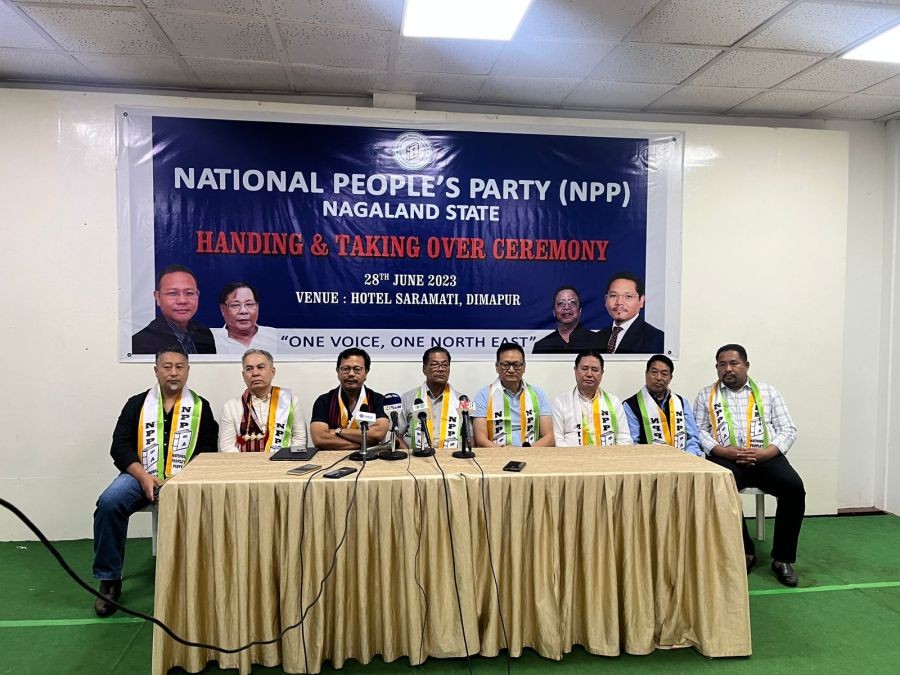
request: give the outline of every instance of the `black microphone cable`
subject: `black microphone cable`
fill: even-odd
[[[455,552],[455,547],[452,526],[452,515],[447,477],[438,459],[436,451],[432,456],[437,467],[441,474],[444,488],[445,504],[447,516],[447,526],[450,543],[450,548],[453,573],[453,578],[456,596],[460,624],[466,657],[468,672],[472,674],[472,668],[468,644],[465,632],[465,627],[461,602],[461,596],[458,581],[458,576]]]
[[[422,595],[424,607],[424,611],[420,636],[420,655],[419,659],[420,663],[424,663],[424,638],[427,625],[429,609],[427,594],[420,580],[420,557],[425,516],[424,509],[424,495],[420,490],[418,478],[411,470],[412,452],[407,455],[408,462],[406,467],[406,471],[413,479],[417,504],[418,505],[417,544],[414,560],[414,580]]]
[[[472,457],[471,459],[476,465],[480,471],[481,477],[480,483],[484,516],[485,532],[485,536],[487,543],[489,564],[498,605],[498,612],[503,636],[507,654],[506,655],[507,673],[510,673],[511,656],[506,624],[503,613],[498,579],[493,560],[492,546],[489,525],[489,509],[486,494],[486,477],[483,468],[478,462],[476,458]]]

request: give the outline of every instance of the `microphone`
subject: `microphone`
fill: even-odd
[[[384,398],[384,411],[389,415],[391,420],[390,438],[387,449],[385,449],[380,453],[379,458],[384,460],[393,461],[403,459],[408,457],[408,453],[396,449],[396,438],[399,431],[399,414],[402,410],[402,399],[397,393],[387,393]]]
[[[361,440],[360,449],[349,456],[349,459],[353,461],[366,461],[378,458],[378,454],[367,447],[367,433],[370,423],[375,421],[376,415],[368,411],[368,405],[362,404],[355,416],[361,432]]]
[[[460,432],[461,448],[451,454],[453,457],[463,459],[473,458],[477,455],[471,450],[471,439],[469,435],[469,417],[472,407],[468,398],[465,394],[459,397],[459,412],[461,416],[461,425]]]
[[[414,447],[413,456],[425,457],[433,455],[434,451],[427,424],[427,406],[421,398],[415,398],[412,411],[418,419],[422,434],[427,444],[420,448],[416,442],[416,438],[413,438]]]
[[[384,410],[389,416],[391,420],[391,431],[395,433],[398,431],[399,425],[399,414],[402,410],[402,399],[397,393],[387,393],[384,398]]]

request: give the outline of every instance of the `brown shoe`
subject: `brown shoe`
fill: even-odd
[[[101,580],[99,591],[102,597],[98,597],[95,601],[94,606],[94,610],[97,616],[101,618],[105,618],[114,614],[119,609],[108,600],[116,601],[120,598],[122,581],[118,580]]]
[[[749,575],[751,571],[757,562],[757,558],[755,554],[750,555],[745,555],[746,567],[747,574]]]
[[[779,582],[788,587],[796,587],[798,584],[798,576],[791,563],[777,561],[773,561],[771,566],[772,570]]]

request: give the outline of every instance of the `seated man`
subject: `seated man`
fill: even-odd
[[[432,347],[424,352],[422,369],[426,382],[402,394],[402,411],[399,422],[400,446],[407,448],[411,445],[418,448],[424,447],[424,436],[417,416],[412,409],[417,398],[425,403],[429,435],[435,448],[457,448],[460,442],[460,424],[459,401],[460,393],[449,384],[451,357],[449,352],[443,347]]]
[[[658,353],[648,360],[645,372],[645,386],[637,393],[625,401],[625,411],[634,444],[663,444],[675,447],[697,456],[704,456],[699,441],[698,430],[689,403],[682,397],[670,391],[669,387],[674,371],[674,363],[666,356]]]
[[[364,385],[371,365],[370,355],[362,349],[350,348],[338,354],[336,370],[340,386],[319,396],[313,406],[310,427],[310,434],[314,445],[322,450],[343,450],[352,451],[361,448],[362,436],[357,417],[363,406],[367,406],[367,411],[376,415],[377,420],[369,425],[367,436],[370,445],[383,441],[391,425],[384,410],[384,398],[382,394],[366,389]]]
[[[784,456],[795,442],[797,429],[780,394],[770,385],[755,382],[748,377],[749,363],[745,348],[737,344],[727,344],[716,352],[717,381],[698,394],[694,407],[701,445],[709,460],[729,469],[734,473],[737,488],[755,487],[778,498],[772,550],[772,569],[779,582],[792,587],[797,585],[798,577],[793,567],[805,508],[805,490],[802,480]],[[743,536],[748,574],[756,561],[755,548],[744,521]]]
[[[259,349],[248,349],[242,357],[242,375],[247,388],[242,395],[226,402],[223,408],[219,430],[218,448],[220,452],[275,452],[285,447],[296,446],[306,447],[306,429],[298,398],[288,389],[271,386],[276,372],[272,355],[267,351]]]
[[[524,350],[517,343],[502,343],[498,349],[495,367],[498,377],[492,384],[480,390],[476,395],[474,411],[472,415],[476,447],[533,446],[553,446],[554,441],[549,402],[545,394],[540,388],[526,384],[523,378],[526,366]]]
[[[625,412],[619,399],[600,387],[603,375],[604,359],[598,350],[585,350],[576,355],[574,371],[576,386],[572,391],[559,395],[554,401],[552,407],[553,429],[556,447],[576,446],[628,445],[632,443]]]
[[[198,453],[215,451],[218,427],[207,401],[186,387],[189,371],[188,357],[179,345],[162,350],[157,354],[154,369],[158,385],[129,399],[123,407],[114,430],[110,453],[120,473],[99,497],[93,517],[94,537],[93,575],[100,581],[100,593],[105,597],[95,600],[94,609],[98,617],[108,617],[117,610],[108,600],[118,600],[121,594],[122,574],[129,516],[157,499],[156,493],[165,480],[179,472],[188,461]]]

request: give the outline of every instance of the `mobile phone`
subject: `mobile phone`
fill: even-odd
[[[512,460],[507,463],[503,468],[504,471],[521,472],[526,465],[526,462],[522,461]]]
[[[340,478],[356,472],[358,470],[353,467],[343,467],[336,470],[325,473],[323,477],[335,479]]]
[[[300,475],[314,471],[321,468],[321,465],[309,463],[291,469],[287,471],[288,474],[295,475]]]

